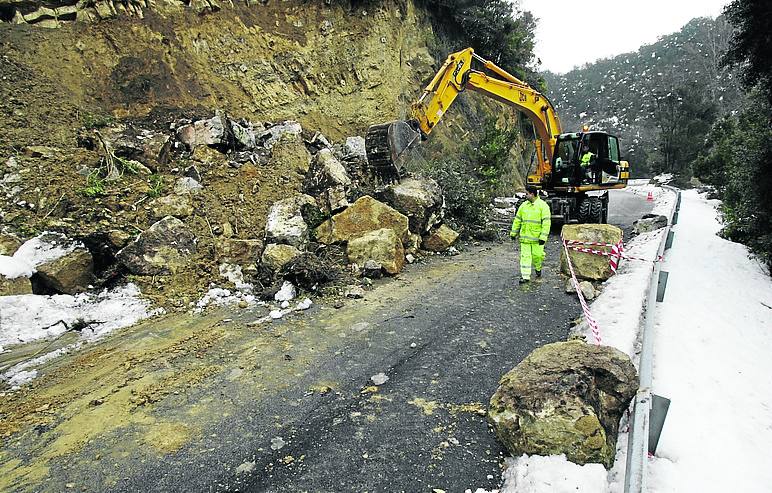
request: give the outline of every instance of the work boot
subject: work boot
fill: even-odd
[[[542,274],[541,270],[535,270],[535,274],[537,278],[539,278],[543,275]]]
[[[519,284],[524,284],[529,282],[530,280],[528,279],[522,278],[518,280]]]

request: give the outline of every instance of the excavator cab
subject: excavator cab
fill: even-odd
[[[627,176],[627,163],[620,160],[619,143],[617,137],[601,131],[587,131],[575,133],[566,133],[558,136],[553,154],[552,173],[549,179],[548,188],[575,187],[608,188],[612,185],[626,182]],[[586,157],[587,152],[592,153]]]

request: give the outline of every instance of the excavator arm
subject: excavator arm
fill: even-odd
[[[412,106],[412,120],[408,122],[393,122],[369,127],[366,139],[368,158],[372,166],[385,175],[389,173],[398,177],[407,150],[428,136],[462,91],[470,89],[517,108],[531,120],[538,136],[536,143],[538,165],[535,174],[528,177],[528,183],[540,183],[545,175],[550,172],[553,153],[557,137],[561,132],[560,122],[550,101],[527,84],[491,62],[476,55],[471,47],[450,55],[419,98]],[[493,75],[472,68],[473,62],[477,62]]]

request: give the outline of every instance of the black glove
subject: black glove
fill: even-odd
[[[546,243],[546,241],[544,240],[540,240],[542,239],[538,240],[539,245],[545,245]]]

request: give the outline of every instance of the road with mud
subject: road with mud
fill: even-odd
[[[0,491],[430,491],[435,488],[451,491],[498,488],[504,451],[487,426],[485,411],[500,377],[539,345],[564,339],[571,321],[580,315],[576,298],[563,292],[564,280],[558,272],[558,238],[551,236],[543,279],[521,288],[517,283],[517,255],[513,243],[467,245],[458,257],[438,257],[410,266],[396,278],[379,281],[363,300],[351,300],[339,309],[322,303],[272,324],[250,324],[264,315],[265,308],[213,312],[205,316],[186,315],[156,319],[122,331],[78,353],[52,361],[30,387],[5,396],[1,403]],[[630,221],[646,212],[650,204],[626,191],[613,195],[610,221],[629,230]]]

